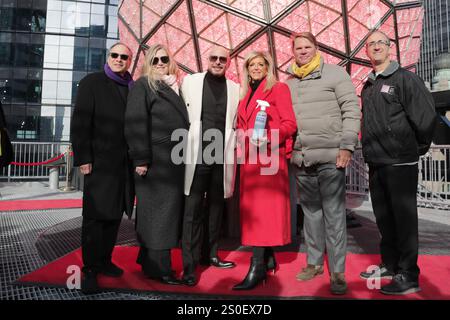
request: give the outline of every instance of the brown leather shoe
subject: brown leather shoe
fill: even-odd
[[[332,294],[338,295],[342,295],[346,293],[347,291],[347,284],[345,278],[345,274],[343,273],[331,273],[330,282],[330,289]]]
[[[312,279],[316,276],[322,274],[323,274],[323,265],[312,265],[308,264],[307,267],[303,268],[301,272],[297,274],[296,279],[300,281],[307,281]]]

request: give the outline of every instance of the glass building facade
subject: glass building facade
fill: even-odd
[[[450,52],[450,47],[449,43],[450,35],[450,0],[424,0],[424,14],[423,37],[421,48],[421,54],[418,69],[418,73],[423,79],[431,84],[436,72],[434,64],[435,58],[440,54]]]
[[[118,0],[84,0],[72,1],[50,0],[0,0],[0,73],[0,95],[12,140],[20,141],[26,140],[41,141],[69,141],[70,119],[75,99],[78,82],[88,73],[101,70],[105,62],[107,48],[118,39],[118,21],[117,16]]]

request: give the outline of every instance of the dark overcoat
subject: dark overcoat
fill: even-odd
[[[13,159],[13,148],[8,134],[6,122],[1,101],[0,104],[0,169],[4,167],[8,166]]]
[[[104,72],[90,74],[80,81],[76,99],[76,103],[71,122],[71,139],[74,155],[74,167],[92,162],[92,173],[84,176],[83,211],[83,216],[90,219],[107,220],[121,219],[124,212],[131,217],[134,203],[134,187],[132,171],[132,167],[127,154],[128,149],[124,134],[124,126],[126,103],[126,98],[120,92],[117,84],[106,76]]]
[[[185,129],[186,134],[189,124],[187,110],[182,98],[164,83],[159,83],[159,89],[155,92],[150,89],[146,77],[141,77],[135,84],[128,96],[125,131],[127,141],[130,149],[129,153],[135,167],[146,163],[149,167],[146,176],[140,176],[135,173],[135,182],[137,202],[136,230],[140,241],[145,247],[156,250],[170,249],[177,246],[180,237],[183,211],[184,195],[184,162],[176,164],[171,157],[172,149],[183,145],[183,139],[176,141],[171,140],[172,133],[177,129]],[[177,154],[183,156],[182,152]]]

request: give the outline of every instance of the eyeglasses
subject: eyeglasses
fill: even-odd
[[[167,64],[170,60],[168,56],[162,56],[160,57],[154,57],[152,61],[152,65],[157,65],[159,62],[160,59],[163,64]]]
[[[121,60],[127,60],[129,59],[129,55],[123,54],[114,53],[110,53],[111,58],[115,59],[119,57],[120,57]]]
[[[227,57],[219,56],[210,56],[209,59],[209,61],[213,63],[217,61],[218,59],[221,65],[222,64],[228,63],[226,62],[228,61]]]
[[[372,41],[367,43],[367,46],[370,47],[374,47],[376,45],[382,46],[383,45],[389,46],[390,44],[390,42],[389,41],[379,40],[377,41]]]

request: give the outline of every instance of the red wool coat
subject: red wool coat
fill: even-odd
[[[247,105],[251,91],[249,87],[246,97],[239,102],[237,126],[238,131],[238,153],[245,158],[240,158],[240,202],[241,234],[242,244],[250,246],[278,246],[288,244],[291,240],[290,198],[287,159],[292,151],[293,137],[297,129],[295,115],[293,110],[290,92],[286,84],[278,82],[268,91],[263,91],[267,80],[263,80]],[[248,138],[251,134],[246,130],[253,129],[256,116],[260,108],[256,108],[256,100],[264,100],[270,103],[270,107],[266,109],[267,115],[266,129],[268,138],[266,158],[254,157],[256,147],[249,143]],[[278,170],[271,170],[273,174],[265,175],[260,169],[276,168],[278,164]],[[273,129],[279,129],[279,144],[276,140]],[[247,132],[247,138],[239,137],[239,133]],[[266,163],[269,157],[270,162]]]

